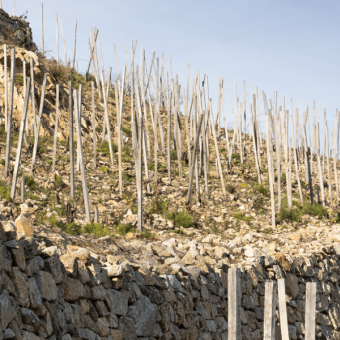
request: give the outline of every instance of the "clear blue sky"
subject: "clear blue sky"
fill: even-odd
[[[260,91],[265,91],[268,97],[272,97],[273,90],[286,97],[286,103],[292,98],[295,106],[299,100],[303,112],[308,102],[311,108],[314,99],[319,110],[327,109],[330,126],[339,103],[340,87],[339,83],[340,75],[339,65],[340,51],[339,33],[340,29],[340,1],[290,0],[281,1],[269,0],[215,0],[210,1],[194,0],[117,0],[63,0],[53,1],[44,1],[45,50],[52,50],[51,55],[55,57],[55,14],[58,13],[62,21],[66,37],[68,56],[73,53],[74,22],[78,19],[77,56],[80,71],[84,71],[88,62],[89,52],[87,41],[91,28],[96,26],[100,31],[105,67],[111,66],[116,69],[114,56],[113,41],[117,44],[120,66],[124,65],[124,48],[128,45],[129,61],[131,56],[131,40],[138,40],[138,62],[141,43],[146,51],[147,60],[149,64],[153,50],[158,57],[163,51],[167,65],[171,53],[174,74],[178,72],[181,83],[186,86],[187,61],[191,62],[191,81],[198,68],[202,79],[204,72],[209,76],[211,97],[216,104],[217,98],[218,75],[222,76],[232,88],[237,82],[240,96],[243,92],[243,81],[246,81],[248,95],[252,84],[257,85]],[[31,0],[16,0],[16,14],[20,15],[27,10],[36,44],[41,47],[41,1]],[[12,0],[2,0],[4,9],[12,15]],[[62,38],[60,33],[60,58],[64,58]],[[229,100],[225,92],[227,113],[231,114]],[[264,106],[261,99],[261,111]]]

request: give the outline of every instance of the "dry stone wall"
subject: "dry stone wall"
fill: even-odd
[[[214,268],[205,263],[195,265],[173,264],[171,240],[168,244],[167,254],[162,259],[163,264],[139,263],[129,256],[97,255],[84,248],[70,245],[60,237],[27,237],[30,227],[29,221],[19,217],[16,223],[11,221],[3,222],[0,228],[0,339],[130,339],[173,339],[228,340],[228,312],[227,304],[228,288],[228,266],[222,263],[226,253],[222,254]],[[266,280],[286,279],[286,295],[290,339],[304,339],[305,284],[310,281],[317,282],[316,318],[317,326],[316,333],[318,339],[340,339],[340,321],[339,266],[340,246],[336,245],[316,254],[291,257],[278,253],[275,258],[270,256],[255,258],[252,265],[241,269],[241,280],[242,298],[241,305],[242,339],[263,339],[264,301],[264,288]],[[194,241],[186,256],[186,263],[197,251]],[[276,327],[276,339],[280,339],[279,318]]]

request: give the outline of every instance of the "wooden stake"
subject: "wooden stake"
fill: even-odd
[[[75,67],[76,51],[76,45],[77,29],[77,19],[75,22],[75,28],[74,43],[73,61],[72,66],[73,70]]]
[[[30,60],[30,74],[32,86],[31,91],[31,99],[33,114],[33,118],[34,136],[36,133],[36,117],[35,100],[35,95],[34,78],[34,61],[32,57]]]
[[[7,133],[6,155],[5,164],[5,176],[8,177],[9,175],[10,158],[11,148],[12,119],[13,113],[13,100],[15,76],[15,49],[11,49],[11,76],[10,95],[9,108],[8,123],[7,128],[8,126]]]
[[[326,143],[326,155],[325,155],[327,158],[327,168],[328,180],[329,198],[329,204],[332,204],[332,186],[331,182],[330,165],[329,147],[329,141],[328,128],[327,123],[325,127]]]
[[[45,94],[47,79],[47,73],[44,74],[44,75],[42,92],[41,97],[39,112],[37,127],[36,131],[35,136],[33,151],[31,169],[31,176],[33,176],[33,169],[35,164],[38,147],[38,143],[40,130],[42,116],[44,103],[45,98]]]
[[[58,14],[56,14],[56,56],[57,66],[59,66],[59,39],[58,22]]]
[[[59,90],[60,86],[58,83],[56,86],[56,110],[55,127],[54,136],[53,153],[52,172],[54,175],[55,171],[56,156],[57,142],[58,125],[59,111]]]
[[[75,188],[74,167],[74,150],[73,129],[73,90],[72,81],[70,81],[69,84],[69,137],[70,149],[69,147],[70,153],[70,185],[71,189],[70,193],[72,199],[75,199]]]
[[[80,162],[81,166],[80,166],[82,182],[82,186],[83,192],[86,218],[89,223],[91,221],[91,217],[88,188],[86,177],[86,171],[83,153],[83,149],[81,135],[81,126],[79,118],[79,107],[81,106],[82,100],[81,92],[79,98],[78,97],[78,92],[79,91],[75,90],[73,91],[74,95],[74,101],[75,117],[75,121],[77,125],[76,131],[77,133],[77,139],[78,143],[77,152],[79,154],[80,158]]]
[[[95,216],[94,221],[97,225],[99,222],[99,217],[98,206],[95,206]]]
[[[5,130],[7,133],[8,129],[8,67],[7,63],[8,59],[7,54],[7,44],[4,44],[4,63],[5,81]]]
[[[276,283],[267,281],[266,283],[265,281],[265,296],[264,319],[264,340],[274,340],[275,338],[275,315],[277,300],[277,285]]]
[[[25,96],[24,102],[24,106],[21,119],[20,129],[18,142],[17,149],[16,158],[14,167],[12,183],[11,192],[11,197],[12,201],[15,198],[16,186],[18,174],[20,163],[22,147],[23,142],[24,132],[27,114],[28,105],[29,97],[29,91],[28,91]],[[29,78],[28,79],[28,83],[30,89],[30,83],[31,79]]]
[[[42,41],[42,54],[44,57],[44,33],[43,18],[43,2],[41,5],[41,25]]]
[[[92,120],[93,138],[93,145],[94,163],[94,169],[96,169],[96,125],[95,110],[95,106],[94,89],[94,82],[92,81],[91,80],[92,98]]]
[[[240,276],[240,272],[238,268],[230,268],[228,271],[228,338],[234,340],[241,340],[242,336],[241,331],[241,293]]]
[[[315,340],[315,330],[316,324],[315,326],[316,308],[316,283],[314,282],[307,282],[306,285],[306,292],[305,297],[306,295],[305,310],[305,340]]]
[[[67,53],[65,38],[62,24],[60,17],[59,15],[59,21],[62,35],[64,47],[65,58],[65,62],[64,65],[67,66],[68,66]]]
[[[288,322],[287,317],[286,304],[285,283],[285,279],[278,279],[278,288],[279,308],[280,324],[282,340],[289,340]]]
[[[25,202],[25,177],[23,176],[21,180],[21,203],[24,204]]]

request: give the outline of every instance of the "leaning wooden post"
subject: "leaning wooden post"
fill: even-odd
[[[278,279],[278,289],[279,309],[280,322],[281,334],[282,340],[289,340],[288,321],[287,316],[286,305],[285,284],[285,279]]]
[[[44,57],[44,33],[43,18],[43,2],[41,5],[41,26],[42,42],[42,54]]]
[[[241,297],[240,274],[240,270],[237,268],[230,268],[228,271],[228,338],[234,340],[241,340],[242,336],[241,335]]]
[[[197,173],[197,163],[196,165],[197,160],[198,142],[199,144],[200,133],[204,116],[205,115],[201,114],[200,117],[194,143],[193,160],[191,164],[192,164],[190,171],[189,180],[189,186],[187,200],[187,204],[189,203],[191,198],[192,192],[192,186],[195,169]],[[196,173],[196,180],[198,183],[199,179]]]
[[[70,154],[70,178],[71,194],[71,198],[75,200],[75,193],[74,172],[74,153],[73,132],[73,98],[72,81],[70,81],[69,84],[69,138],[70,148],[69,146]]]
[[[30,74],[32,87],[31,90],[31,99],[33,114],[33,119],[34,133],[34,137],[36,133],[36,117],[35,100],[35,95],[34,78],[34,61],[31,57],[30,62]]]
[[[305,149],[307,164],[308,177],[309,179],[308,181],[310,193],[311,199],[311,203],[313,206],[314,202],[313,190],[312,181],[311,168],[310,164],[310,160],[308,152],[308,148],[305,148]],[[306,129],[304,125],[303,130],[304,135],[306,138]],[[314,135],[314,132],[313,133]],[[312,152],[312,149],[311,150]]]
[[[264,340],[274,340],[275,338],[275,313],[277,301],[277,285],[275,282],[271,282],[267,281],[266,283],[265,281],[265,296],[264,319]]]
[[[94,88],[94,82],[92,81],[91,80],[92,98],[92,120],[93,138],[93,155],[94,167],[96,170],[96,126],[95,111],[95,107]]]
[[[25,177],[23,176],[21,180],[21,202],[22,204],[25,203]]]
[[[76,67],[75,66],[76,52],[76,45],[77,29],[77,19],[75,22],[75,29],[74,44],[74,48],[73,59],[72,68]]]
[[[329,198],[329,204],[332,204],[332,191],[331,186],[332,188],[331,181],[330,164],[329,146],[329,139],[328,130],[328,126],[327,124],[325,128],[326,140],[326,155],[325,155],[327,158],[327,168],[328,180]]]
[[[21,153],[24,135],[25,124],[26,122],[28,104],[29,96],[29,91],[27,91],[25,96],[23,112],[22,113],[20,128],[19,138],[17,148],[17,152],[16,157],[13,174],[11,193],[11,199],[13,200],[15,196],[16,187],[17,179],[20,163]],[[30,88],[30,83],[31,79],[29,77],[28,80],[28,84]]]
[[[88,189],[86,177],[86,171],[83,153],[83,149],[81,135],[81,126],[79,118],[79,108],[81,105],[82,99],[80,94],[79,98],[80,97],[78,100],[78,91],[74,89],[74,101],[75,117],[75,121],[77,125],[76,131],[77,133],[77,142],[78,140],[77,148],[77,152],[79,156],[80,162],[80,166],[82,182],[83,193],[84,197],[84,201],[86,217],[87,221],[90,222],[91,220],[91,215]]]
[[[10,158],[11,144],[11,134],[12,126],[13,104],[14,85],[15,77],[15,49],[11,49],[11,78],[10,93],[9,112],[7,130],[7,140],[6,149],[5,170],[5,176],[8,177],[9,173]]]
[[[7,133],[8,121],[8,72],[7,67],[8,69],[7,60],[7,44],[4,44],[4,63],[5,81],[5,130]]]
[[[34,143],[32,159],[31,170],[31,177],[33,174],[33,170],[36,159],[37,152],[38,148],[39,135],[43,110],[44,102],[45,98],[45,94],[47,79],[47,73],[45,73],[44,76],[42,92],[41,97],[39,112],[38,120],[36,130]]]
[[[53,157],[52,170],[53,175],[55,171],[56,154],[57,142],[58,125],[59,111],[59,84],[57,84],[56,87],[56,110],[55,127],[54,136],[53,153]]]
[[[57,66],[59,66],[59,39],[58,22],[58,14],[56,14],[56,56]]]
[[[315,340],[315,328],[316,306],[316,282],[307,282],[306,285],[306,292],[305,297],[306,295],[305,310],[305,340]]]

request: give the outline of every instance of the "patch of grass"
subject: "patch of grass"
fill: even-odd
[[[109,173],[109,171],[108,167],[104,166],[103,166],[99,168],[99,170],[104,172]]]
[[[257,191],[263,195],[266,196],[268,195],[268,188],[266,187],[262,184],[261,184],[257,187]]]
[[[178,160],[177,151],[178,150],[171,150],[170,157],[170,159],[174,161]]]
[[[327,209],[320,204],[315,204],[313,205],[309,203],[305,203],[302,208],[303,213],[306,214],[314,216],[316,216],[320,219],[321,219],[328,216],[328,212]]]
[[[79,235],[81,232],[81,226],[78,225],[74,222],[72,222],[66,226],[66,229],[65,227],[67,233],[73,235]]]
[[[240,187],[242,188],[240,189],[246,189],[248,187],[246,183],[241,183]]]
[[[130,232],[135,233],[136,231],[137,230],[130,225],[131,224],[126,224],[120,223],[119,225],[115,227],[115,233],[119,235],[123,236]]]
[[[286,203],[283,200],[281,209],[278,215],[278,217],[281,224],[284,221],[297,222],[301,222],[302,210],[296,207],[292,207],[292,209],[289,209]]]
[[[89,223],[83,227],[83,231],[84,233],[93,234],[96,236],[94,237],[102,237],[110,234],[110,230],[106,227],[105,227],[102,225],[104,224],[91,222]]]
[[[264,204],[264,198],[262,197],[257,197],[259,198],[255,198],[253,205],[253,208],[258,211],[262,209]]]
[[[52,226],[62,228],[64,229],[65,227],[63,223],[57,219],[56,215],[53,214],[49,219],[49,221],[51,225]]]
[[[182,228],[176,228],[173,230],[168,231],[171,233],[181,234],[185,234],[184,233],[181,229]]]
[[[62,176],[55,175],[55,184],[60,187],[61,187],[63,183],[61,177]]]
[[[194,223],[193,219],[191,215],[183,211],[177,212],[179,211],[174,211],[170,212],[166,212],[165,215],[166,218],[173,221],[176,228],[177,227],[182,227],[187,228],[194,227]]]
[[[130,137],[132,136],[132,133],[130,128],[126,127],[123,126],[122,129],[124,133]]]
[[[6,186],[5,182],[1,181],[0,182],[0,199],[6,199],[7,201],[11,201],[10,193],[10,189]]]
[[[34,181],[34,179],[28,176],[24,176],[25,180],[25,185],[27,185],[27,186],[30,190],[35,191],[39,189],[39,184]]]
[[[141,232],[140,235],[142,238],[151,240],[155,239],[155,234],[150,232],[151,231],[146,231],[148,230]]]
[[[108,141],[100,141],[98,147],[98,151],[107,155],[109,155],[110,154],[109,143]],[[113,153],[119,152],[118,151],[118,146],[114,143],[112,143],[112,145]]]
[[[149,211],[149,214],[161,214],[168,210],[168,205],[169,207],[168,201],[162,199],[160,195],[157,194],[152,200],[151,203],[151,207]]]
[[[237,219],[239,221],[243,221],[249,223],[251,221],[251,217],[247,217],[242,213],[236,213],[232,215],[234,216],[233,217]]]
[[[23,86],[24,84],[23,75],[21,74],[16,74],[15,77],[15,81],[16,85],[20,85]]]
[[[233,153],[232,155],[232,159],[237,160],[235,161],[240,161],[240,154]]]

